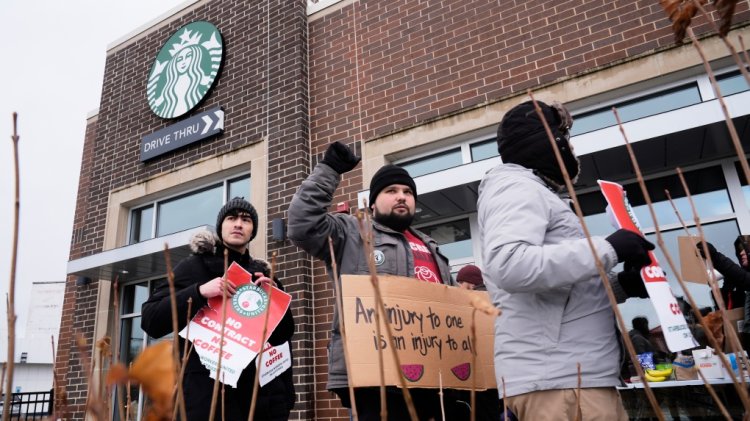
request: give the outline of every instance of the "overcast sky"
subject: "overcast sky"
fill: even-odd
[[[4,326],[6,313],[5,298],[9,284],[13,236],[14,182],[11,112],[18,112],[20,175],[20,230],[16,280],[16,313],[19,317],[17,328],[22,330],[26,322],[31,282],[64,281],[66,276],[86,117],[99,106],[107,46],[185,2],[181,0],[133,0],[116,2],[103,0],[70,0],[66,1],[0,0],[0,136],[0,290],[2,294],[0,318]]]

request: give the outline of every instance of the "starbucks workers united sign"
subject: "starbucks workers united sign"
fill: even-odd
[[[152,66],[147,85],[148,104],[155,114],[163,118],[177,118],[189,112],[201,101],[211,88],[216,79],[222,63],[223,49],[223,39],[217,28],[207,21],[196,21],[183,26],[168,39],[159,52]]]

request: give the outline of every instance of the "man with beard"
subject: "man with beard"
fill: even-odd
[[[293,197],[288,212],[289,237],[300,247],[326,264],[328,273],[332,274],[332,258],[336,261],[339,274],[369,274],[368,257],[360,236],[359,222],[354,215],[328,212],[334,193],[341,179],[341,175],[353,169],[361,160],[346,145],[336,142],[329,146],[323,158]],[[438,252],[436,241],[410,227],[416,211],[416,184],[406,170],[394,165],[385,165],[376,172],[370,183],[369,205],[373,216],[373,256],[378,273],[414,277],[422,281],[454,285],[447,258]],[[329,351],[328,389],[337,394],[344,407],[351,408],[348,390],[348,381],[342,341],[340,334],[338,309],[335,309]],[[356,388],[355,395],[359,420],[379,420],[380,406],[379,390],[375,388]],[[410,389],[420,419],[440,419],[440,406],[437,390],[423,389]],[[402,420],[410,418],[401,391],[393,386],[387,389],[387,408],[389,419]],[[328,237],[333,241],[334,256],[330,255]]]
[[[619,348],[614,315],[587,239],[568,199],[559,196],[564,187],[564,178],[541,120],[531,102],[525,102],[506,112],[498,129],[498,149],[503,162],[486,173],[479,187],[478,214],[484,281],[495,305],[503,309],[503,315],[496,320],[495,339],[495,370],[498,384],[504,381],[506,403],[520,420],[582,419],[587,420],[626,420],[627,416],[616,388],[619,383]],[[619,230],[609,236],[591,238],[598,257],[608,272],[621,262],[631,270],[609,276],[618,303],[629,297],[647,297],[645,286],[638,273],[638,269],[650,262],[647,252],[655,247],[635,232]],[[562,156],[567,171],[574,180],[579,173],[579,163],[569,142],[572,117],[561,104],[549,105],[539,102]],[[577,369],[578,362],[581,368],[580,395],[577,389],[579,379]]]

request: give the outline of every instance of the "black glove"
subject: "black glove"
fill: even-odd
[[[715,247],[710,243],[706,242],[707,247],[712,261],[716,263],[716,257],[717,251]],[[704,248],[702,242],[698,242],[697,244],[696,242],[696,247],[701,257],[705,260],[706,256],[704,252]]]
[[[329,166],[341,175],[351,170],[360,162],[361,158],[355,155],[349,147],[344,144],[337,141],[329,145],[328,149],[327,149],[321,162]]]
[[[636,269],[621,271],[617,275],[618,282],[627,295],[632,298],[649,298],[645,285],[645,284],[640,275],[640,270]]]
[[[618,262],[626,262],[631,265],[637,267],[641,267],[651,263],[648,253],[649,250],[654,250],[655,246],[640,235],[632,231],[624,229],[620,229],[605,238],[612,246],[615,250],[618,257]]]

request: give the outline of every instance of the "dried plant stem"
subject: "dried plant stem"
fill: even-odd
[[[101,399],[91,391],[92,387],[93,373],[94,367],[91,360],[88,357],[87,343],[83,335],[78,334],[76,340],[76,346],[80,356],[80,362],[83,369],[87,374],[87,396],[85,408],[85,413],[91,412],[92,415],[95,420],[104,420],[108,414],[105,414]]]
[[[182,352],[183,357],[180,363],[180,369],[179,374],[177,378],[177,384],[182,384],[189,356],[193,349],[193,345],[191,341],[186,339],[184,342],[183,353]],[[189,297],[187,303],[186,326],[186,333],[185,337],[188,338],[190,337],[190,327],[192,304],[192,297]],[[178,406],[174,404],[172,419],[176,421]]]
[[[439,397],[440,405],[442,420],[446,419],[445,415],[444,396],[442,381],[442,371],[440,370],[438,374],[439,374]]]
[[[382,315],[387,314],[385,306],[380,289],[377,275],[377,271],[374,259],[373,232],[373,227],[369,213],[365,212],[364,218],[365,225],[360,218],[360,234],[363,239],[368,260],[368,267],[376,301],[376,324],[378,312]],[[399,380],[406,405],[412,421],[419,421],[408,386],[404,377],[400,375]],[[390,323],[384,318],[383,321],[385,328],[387,339],[387,345],[391,351],[395,367],[395,371],[398,373],[400,369],[400,359],[394,344],[393,336]],[[381,360],[381,379],[384,375],[384,367]],[[379,353],[382,360],[382,349],[379,348]],[[385,412],[380,414],[387,417],[387,413]],[[379,332],[377,337],[381,338]],[[384,379],[382,384],[384,385]]]
[[[573,202],[575,212],[578,218],[592,254],[612,309],[615,315],[619,328],[621,332],[627,332],[626,326],[619,310],[615,296],[610,282],[606,272],[591,238],[591,236],[584,219],[582,211],[570,178],[556,142],[549,126],[540,107],[534,98],[532,93],[529,89],[528,93],[532,100],[537,113],[544,127],[555,154],[559,166],[562,172],[568,192]],[[644,390],[651,405],[660,421],[664,421],[664,417],[659,408],[659,406],[651,389],[645,379],[643,371],[639,364],[634,364],[637,372],[644,384]],[[625,334],[622,337],[629,355],[632,361],[638,361],[630,336]]]
[[[743,54],[744,62],[745,63],[750,63],[750,57],[747,52],[747,50],[745,46],[743,37],[740,35],[738,35],[738,38],[741,48]],[[747,66],[747,64],[746,64],[742,67]]]
[[[730,339],[730,345],[738,352],[739,341],[736,334],[731,326],[728,326],[725,307],[714,272],[710,271],[709,283],[723,318],[723,322],[725,329],[731,331],[727,335]],[[726,356],[717,341],[715,349],[723,364],[732,379],[738,394],[743,404],[746,413],[750,413],[750,399],[746,388],[740,385]],[[710,267],[713,267],[698,214],[691,196],[688,187],[681,169],[678,167],[677,172],[690,204],[697,230],[701,239],[703,249],[708,261]],[[744,385],[744,374],[740,379]],[[707,327],[704,331],[708,331]]]
[[[257,357],[257,361],[250,409],[248,421],[252,420],[256,406],[258,391],[259,393],[259,379],[263,353],[267,339],[268,324],[270,313],[270,304],[272,297],[273,287],[271,286],[268,291],[269,308],[266,311],[261,339],[261,350]],[[272,281],[275,275],[276,255],[276,250],[272,254],[270,274]]]
[[[714,74],[700,44],[693,33],[692,28],[688,27],[687,32],[693,44],[700,56],[707,74],[724,115],[726,124],[737,155],[747,181],[750,185],[750,168],[735,127],[730,116],[725,102],[722,95]]]
[[[732,56],[732,57],[739,68],[749,86],[750,84],[750,74],[746,68],[736,50],[726,36],[721,35],[721,32],[718,27],[713,20],[712,20],[703,6],[699,1],[693,0],[693,2],[701,12],[711,26],[714,31],[716,32],[727,48]]]
[[[696,368],[694,369],[698,374],[701,379],[704,383],[709,393],[713,399],[716,403],[720,411],[724,416],[727,421],[731,421],[732,419],[730,415],[721,400],[716,393],[713,387],[700,370]]]
[[[578,386],[576,386],[576,414],[575,421],[579,421],[581,418],[581,384],[582,380],[581,373],[581,363],[576,363],[576,367],[578,368]]]
[[[18,115],[14,112],[12,115],[13,125],[13,134],[11,137],[13,143],[14,165],[14,191],[15,195],[14,204],[13,239],[10,271],[9,288],[7,298],[7,319],[8,331],[6,376],[5,379],[6,384],[5,389],[4,404],[3,408],[10,408],[13,382],[15,351],[15,325],[16,321],[15,306],[15,288],[18,248],[19,224],[20,196],[18,145],[19,137],[17,133],[17,119]],[[11,410],[4,410],[2,416],[2,420],[7,421],[10,417]]]
[[[640,167],[635,156],[634,152],[625,132],[617,109],[613,108],[613,111],[625,143],[643,195],[646,201],[655,229],[658,244],[666,257],[670,268],[675,275],[680,285],[688,299],[698,320],[702,323],[703,319],[698,307],[690,292],[677,269],[669,252],[664,242],[650,195],[644,181]],[[674,209],[687,233],[687,228],[673,203],[672,204]],[[718,344],[714,337],[712,344],[716,348],[718,348]],[[707,336],[713,337],[713,332],[707,332]],[[671,196],[669,198],[671,203]]]
[[[351,373],[351,365],[346,337],[346,330],[344,320],[344,313],[341,292],[340,280],[338,274],[338,269],[332,239],[329,235],[328,240],[332,275],[337,308],[339,320],[339,329],[341,334],[344,352],[345,361],[347,373]],[[354,389],[349,380],[347,383],[351,404],[352,418],[354,421],[358,421],[358,416]]]
[[[173,333],[173,356],[174,360],[176,377],[178,377],[181,370],[179,352],[179,336],[178,323],[177,304],[173,270],[172,269],[170,252],[168,244],[164,243],[164,254],[167,271],[167,278],[169,287]],[[183,420],[187,419],[184,397],[183,384],[179,380],[176,385],[177,387],[177,402],[180,413]]]
[[[119,297],[119,276],[116,274],[113,284],[113,289],[114,293],[113,304],[115,318],[113,338],[113,348],[111,366],[120,361],[120,351],[119,347],[120,342],[119,333],[120,324]],[[117,408],[120,419],[125,419],[124,406],[123,398],[124,399],[122,387],[121,385],[114,385],[117,398]]]
[[[216,407],[218,396],[221,369],[222,365],[223,347],[225,334],[226,314],[227,291],[226,288],[226,275],[228,268],[228,249],[224,248],[224,281],[222,284],[222,318],[220,340],[217,366],[212,394],[212,399],[210,408],[209,421],[213,421],[216,413]]]
[[[509,420],[508,419],[507,398],[504,377],[501,377],[501,383],[503,398],[503,416],[505,420]]]
[[[471,408],[470,421],[476,421],[476,378],[478,374],[476,364],[476,348],[477,344],[476,337],[476,314],[477,308],[472,308],[471,329],[470,328],[471,335],[472,351],[471,355],[472,381],[472,386],[470,394],[470,404]]]
[[[129,421],[130,419],[130,412],[132,400],[131,401],[130,389],[131,385],[129,379],[126,384],[126,392],[127,398],[126,407],[125,420]],[[132,368],[132,363],[131,366]]]

